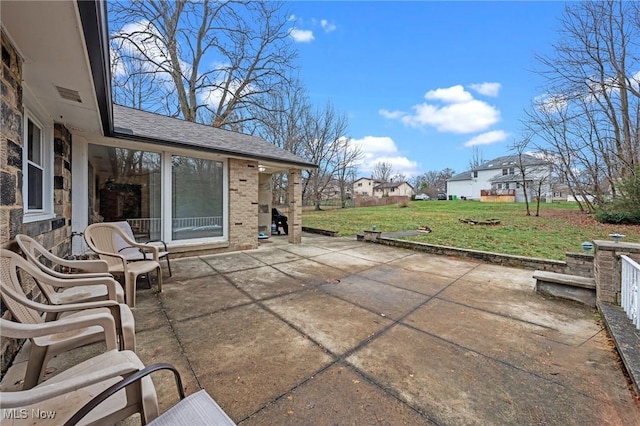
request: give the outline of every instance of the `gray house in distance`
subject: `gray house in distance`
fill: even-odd
[[[538,194],[538,188],[540,188],[540,195],[551,201],[551,180],[552,170],[551,163],[546,160],[530,155],[525,154],[520,157],[516,155],[503,156],[480,164],[477,168],[460,173],[447,180],[447,195],[451,198],[462,198],[471,200],[524,202],[524,192],[522,184],[522,170],[524,170],[529,199]]]

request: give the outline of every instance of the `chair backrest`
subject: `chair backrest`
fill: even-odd
[[[118,254],[124,248],[129,247],[136,241],[132,239],[133,233],[128,222],[102,222],[91,224],[86,228],[84,233],[87,244],[90,248],[98,253],[101,259],[107,261],[110,266],[120,265],[120,260],[114,257],[108,256],[102,256],[99,252],[113,253]],[[131,237],[127,234],[131,232]],[[128,228],[128,232],[124,229]]]
[[[16,253],[6,249],[0,249],[0,294],[3,302],[17,321],[26,324],[38,324],[44,322],[39,312],[21,303],[20,299],[28,299],[21,284],[21,280],[36,279],[37,272],[42,273],[39,269],[29,263],[23,258]]]
[[[50,270],[49,266],[42,261],[42,256],[51,262],[55,263],[55,256],[47,250],[34,239],[22,234],[18,234],[15,239],[18,245],[30,262],[36,265],[45,271]],[[49,301],[51,299],[51,295],[56,291],[54,287],[44,282],[39,282],[40,288]]]

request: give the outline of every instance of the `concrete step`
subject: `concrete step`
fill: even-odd
[[[536,279],[536,291],[542,293],[579,302],[594,307],[596,306],[596,292],[595,279],[586,277],[558,273],[546,271],[535,271],[532,277]]]

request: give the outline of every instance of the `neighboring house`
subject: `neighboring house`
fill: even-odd
[[[383,182],[377,179],[363,177],[356,180],[353,185],[353,194],[356,196],[370,196],[374,197],[399,196],[412,196],[414,193],[413,187],[407,182]]]
[[[301,242],[301,171],[316,165],[253,136],[214,128],[112,104],[111,95],[105,1],[58,1],[54,2],[2,1],[2,125],[0,169],[1,223],[0,246],[7,246],[18,232],[34,236],[59,255],[80,254],[86,249],[81,234],[87,225],[96,221],[128,220],[139,237],[163,238],[174,256],[258,248],[258,232],[269,232],[271,221],[271,173],[288,173],[289,242]]]
[[[363,177],[356,180],[353,184],[353,194],[356,196],[374,196],[374,187],[382,182],[372,178]]]
[[[411,197],[414,193],[413,187],[409,183],[402,181],[404,182],[387,182],[378,184],[374,188],[373,195],[376,197],[399,196],[406,196]]]
[[[480,200],[484,197],[492,200],[496,197],[510,197],[513,202],[524,202],[524,192],[522,186],[522,167],[525,172],[525,179],[528,190],[528,194],[530,201],[537,193],[540,184],[540,194],[551,202],[551,164],[547,161],[534,156],[524,154],[520,160],[517,155],[503,156],[480,164],[477,168],[460,173],[447,180],[447,193],[450,198],[454,197],[459,199]]]

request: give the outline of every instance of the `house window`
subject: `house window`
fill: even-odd
[[[515,173],[515,169],[513,168],[509,168],[509,173],[510,175],[514,175]]]
[[[201,159],[182,156],[172,156],[172,240],[178,240],[213,237],[223,236],[223,163],[219,161]]]
[[[360,182],[356,185],[359,187],[362,187],[362,182]]]
[[[89,144],[90,177],[91,187],[89,191],[89,222],[103,221],[108,222],[126,220],[131,226],[137,240],[142,241],[163,239],[165,242],[215,238],[220,239],[226,237],[224,216],[226,199],[224,195],[227,185],[224,161],[200,158],[141,149],[105,146]]]
[[[478,176],[478,171],[473,171],[473,178],[477,178]]]
[[[502,175],[506,175],[508,174],[508,170],[509,169],[505,168],[503,169],[502,170]]]
[[[25,214],[24,221],[29,222],[53,217],[53,203],[52,196],[53,192],[52,161],[52,154],[51,129],[46,127],[29,111],[25,109],[23,171],[23,195]]]

